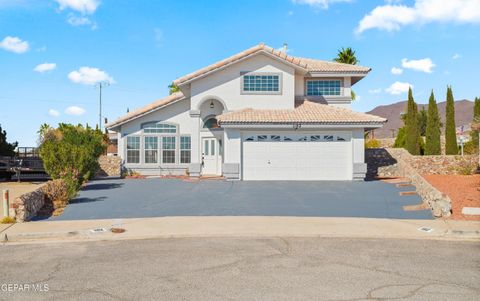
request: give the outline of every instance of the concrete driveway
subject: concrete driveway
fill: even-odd
[[[363,182],[338,181],[316,182],[294,182],[272,181],[251,182],[245,181],[231,182],[215,180],[204,180],[197,182],[188,182],[155,178],[142,180],[130,179],[115,179],[91,181],[68,206],[62,215],[48,218],[51,220],[69,220],[154,217],[169,216],[274,216],[337,217],[391,218],[402,219],[433,219],[430,210],[412,211],[404,211],[402,206],[422,203],[419,195],[399,196],[400,189],[412,191],[412,187],[398,188],[394,185],[379,181]]]

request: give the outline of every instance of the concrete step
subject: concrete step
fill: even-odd
[[[412,195],[416,195],[418,193],[415,191],[403,191],[399,192],[399,195],[402,196]]]

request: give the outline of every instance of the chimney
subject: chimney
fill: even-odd
[[[285,43],[283,45],[283,51],[286,55],[287,53],[288,45],[289,44]]]

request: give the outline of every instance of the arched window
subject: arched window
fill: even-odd
[[[175,125],[158,122],[150,122],[152,123],[147,123],[142,125],[142,129],[144,130],[144,133],[176,133],[177,131],[177,126]]]
[[[220,128],[220,127],[216,118],[214,117],[212,117],[208,119],[204,122],[203,128],[211,129],[215,129]]]

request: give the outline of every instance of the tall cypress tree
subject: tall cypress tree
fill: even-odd
[[[455,115],[454,102],[453,94],[451,86],[447,87],[446,111],[445,139],[445,151],[446,155],[458,155],[458,147],[456,137]]]
[[[473,121],[478,121],[480,118],[480,98],[476,97],[474,103]],[[472,130],[471,133],[471,140],[475,149],[478,149],[479,145],[479,131],[476,131]]]
[[[413,155],[420,155],[420,135],[418,125],[417,106],[413,98],[412,91],[410,87],[409,90],[408,95],[407,112],[405,124],[406,129],[405,132],[406,135],[405,140],[405,149]]]
[[[441,141],[440,143],[441,135],[441,123],[437,105],[434,95],[433,90],[432,91],[429,100],[427,115],[426,138],[425,155],[441,155]]]

